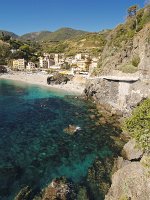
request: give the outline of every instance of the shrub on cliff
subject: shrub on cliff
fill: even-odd
[[[144,151],[149,152],[150,152],[150,99],[146,99],[146,100],[142,102],[139,106],[134,109],[136,110],[133,110],[132,116],[125,121],[123,128],[126,131],[137,141],[137,143]]]
[[[140,62],[140,57],[137,55],[133,57],[132,60],[132,64],[134,67],[138,67],[138,66]]]
[[[122,71],[124,73],[134,73],[138,71],[138,68],[134,66],[131,64],[125,64],[121,66],[120,65],[119,70]]]

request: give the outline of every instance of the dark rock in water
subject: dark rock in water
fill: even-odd
[[[77,126],[73,125],[70,124],[67,128],[64,129],[64,133],[65,132],[68,134],[72,135],[78,131],[82,129],[81,128]]]
[[[69,187],[67,182],[65,178],[56,178],[58,179],[54,179],[51,183],[52,184],[47,185],[49,186],[45,188],[42,193],[43,193],[42,196],[42,198],[40,199],[45,200],[50,200],[59,199],[64,200],[68,199],[66,197],[69,192]]]
[[[32,193],[32,189],[28,186],[25,186],[25,187],[21,189],[15,198],[15,200],[26,200],[30,199],[31,193]]]
[[[59,74],[56,74],[47,78],[47,84],[50,84],[48,85],[53,84],[63,84],[61,83],[67,84],[67,82],[71,80],[73,77],[74,76],[69,75],[65,75],[61,74],[57,73]]]
[[[93,120],[97,117],[93,114],[91,116],[90,114],[90,119]]]

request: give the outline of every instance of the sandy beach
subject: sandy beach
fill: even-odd
[[[55,89],[59,89],[67,91],[69,93],[73,94],[80,95],[82,94],[85,87],[85,84],[86,80],[80,76],[75,76],[71,82],[70,80],[67,84],[53,85],[48,85],[47,83],[47,79],[48,75],[47,74],[35,73],[17,72],[13,72],[12,74],[10,73],[2,74],[0,75],[0,79],[8,79],[12,80],[21,81],[32,84],[36,84],[39,85],[44,86]]]

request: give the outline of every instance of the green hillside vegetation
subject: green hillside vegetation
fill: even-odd
[[[0,40],[0,65],[6,65],[8,61],[10,54],[10,45],[5,42],[4,42]]]
[[[44,51],[51,53],[65,53],[66,56],[72,56],[76,54],[77,53],[90,53],[93,55],[97,55],[97,56],[102,52],[104,47],[106,43],[106,36],[108,35],[109,31],[102,33],[89,33],[75,37],[71,39],[59,42],[46,42],[42,44],[43,50]]]
[[[109,31],[105,33],[89,33],[85,35],[77,37],[71,40],[66,41],[66,43],[68,46],[66,54],[71,55],[80,52],[84,52],[93,54],[98,56],[103,50],[106,43],[106,37]]]
[[[124,124],[123,129],[129,133],[132,138],[136,138],[134,139],[136,140],[138,145],[143,148],[144,151],[149,152],[150,152],[150,99],[148,99],[143,102],[136,108],[134,109],[131,117],[126,120]]]
[[[12,65],[12,60],[15,59],[19,59],[23,58],[27,61],[31,61],[37,63],[38,63],[38,57],[41,56],[41,49],[39,44],[35,42],[27,41],[28,42],[23,42],[19,40],[13,39],[9,37],[8,36],[7,41],[4,40],[6,40],[5,36],[3,37],[1,37],[0,44],[0,65]],[[12,50],[14,51],[11,51]]]
[[[133,39],[134,35],[142,29],[146,23],[150,22],[150,6],[147,6],[146,10],[145,8],[141,9],[137,12],[136,16],[128,17],[125,23],[123,24],[118,25],[111,33],[109,37],[108,45],[117,47],[121,47],[126,43]]]

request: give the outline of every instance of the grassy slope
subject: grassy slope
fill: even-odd
[[[62,52],[69,56],[74,55],[77,53],[82,52],[88,52],[92,54],[97,55],[101,52],[102,52],[104,47],[106,43],[106,36],[108,35],[109,31],[107,31],[103,33],[88,33],[80,35],[64,41],[58,42],[47,42],[43,43],[43,47],[44,51],[61,53]]]

